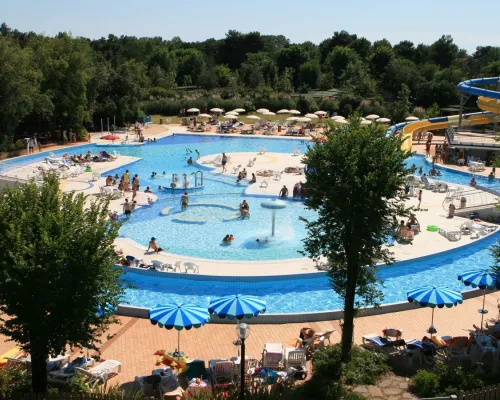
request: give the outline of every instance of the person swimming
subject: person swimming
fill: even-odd
[[[264,245],[268,243],[269,239],[266,237],[264,240],[256,239],[256,242],[261,245]]]

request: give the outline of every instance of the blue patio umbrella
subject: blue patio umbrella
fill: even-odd
[[[481,329],[483,328],[484,314],[487,314],[488,312],[485,308],[485,297],[487,289],[494,289],[500,284],[500,280],[497,273],[491,270],[486,269],[484,270],[472,270],[466,271],[458,275],[458,280],[461,280],[466,286],[470,286],[474,288],[479,288],[484,290],[483,297],[483,304],[482,309],[477,310],[481,315]]]
[[[437,332],[433,325],[434,315],[434,310],[436,307],[441,308],[445,307],[450,308],[463,302],[462,294],[457,291],[450,289],[430,286],[413,289],[407,293],[408,301],[419,305],[423,307],[432,307],[432,314],[431,325],[427,331],[432,335]]]
[[[214,314],[221,318],[227,318],[231,320],[235,318],[239,320],[245,318],[250,318],[266,312],[266,302],[257,297],[249,295],[243,295],[239,294],[237,295],[231,295],[216,299],[210,302],[210,305],[208,311],[212,314]]]
[[[177,350],[180,354],[180,331],[184,329],[189,330],[192,328],[198,328],[206,324],[210,318],[206,308],[188,304],[171,303],[164,305],[159,305],[149,311],[149,317],[152,324],[157,325],[161,328],[171,329],[175,328],[178,332],[178,345]]]

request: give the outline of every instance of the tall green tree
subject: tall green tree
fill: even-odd
[[[41,81],[43,77],[38,67],[36,66],[31,49],[21,49],[12,39],[5,37],[0,37],[0,134],[8,135],[12,135],[15,129],[24,118],[33,111],[39,94]]]
[[[92,50],[87,40],[82,38],[74,38],[67,34],[63,33],[54,38],[49,38],[40,36],[32,40],[30,44],[34,52],[36,61],[40,66],[44,78],[42,82],[41,89],[50,99],[54,106],[53,119],[53,125],[59,128],[72,129],[80,133],[83,129],[83,123],[91,119],[87,90],[89,82],[93,76],[93,61]]]
[[[402,84],[400,91],[398,93],[397,100],[392,104],[391,111],[391,116],[393,121],[397,123],[398,122],[403,122],[409,114],[412,107],[410,101],[410,90],[406,84]]]
[[[60,192],[57,179],[54,175],[48,175],[41,186],[32,183],[6,190],[0,198],[0,310],[3,316],[0,325],[0,332],[21,345],[23,349],[30,352],[32,364],[32,387],[34,392],[45,392],[47,387],[47,360],[49,355],[63,353],[67,346],[83,346],[92,341],[98,342],[100,336],[114,319],[112,314],[124,292],[120,270],[113,267],[117,260],[114,254],[114,240],[117,236],[119,226],[111,224],[108,217],[108,201],[99,199],[91,201],[86,195]]]
[[[391,221],[397,216],[405,213],[402,190],[407,172],[405,160],[410,154],[401,150],[402,138],[393,135],[387,136],[383,127],[378,126],[362,127],[359,119],[355,118],[347,125],[337,128],[331,126],[326,134],[326,142],[309,147],[303,161],[308,167],[306,175],[309,198],[306,202],[307,208],[317,211],[318,215],[315,220],[305,220],[308,235],[304,242],[305,253],[311,257],[325,257],[328,261],[329,269],[328,273],[333,289],[344,301],[344,322],[342,332],[342,359],[345,363],[349,360],[353,337],[353,320],[359,307],[378,303],[382,295],[377,285],[376,262],[391,264],[394,260],[393,255],[383,244],[393,228]]]

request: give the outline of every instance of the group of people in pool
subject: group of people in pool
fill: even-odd
[[[228,234],[223,238],[222,242],[225,243],[229,244],[230,243],[233,241],[234,241],[234,237],[233,234]]]

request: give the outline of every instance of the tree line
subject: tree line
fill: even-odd
[[[116,117],[117,124],[134,121],[141,113],[173,115],[182,107],[206,107],[219,106],[227,109],[239,107],[251,110],[256,107],[277,108],[298,108],[304,112],[320,109],[348,114],[356,110],[382,114],[397,121],[414,112],[433,116],[437,108],[458,103],[457,83],[463,79],[490,75],[500,75],[500,47],[479,46],[471,56],[457,46],[451,36],[443,36],[430,45],[418,44],[405,40],[393,45],[386,38],[373,42],[345,31],[336,32],[318,45],[311,42],[293,43],[283,35],[263,35],[258,32],[241,33],[231,29],[222,40],[210,39],[200,42],[184,42],[178,36],[166,41],[162,37],[142,38],[110,35],[106,38],[92,40],[63,33],[50,37],[30,32],[21,32],[2,24],[0,30],[0,146],[2,150],[12,149],[15,139],[35,132],[73,130],[82,137],[95,126],[100,127],[100,118]],[[340,90],[337,97],[292,96],[293,93],[306,94],[313,90],[328,90],[333,88]]]

